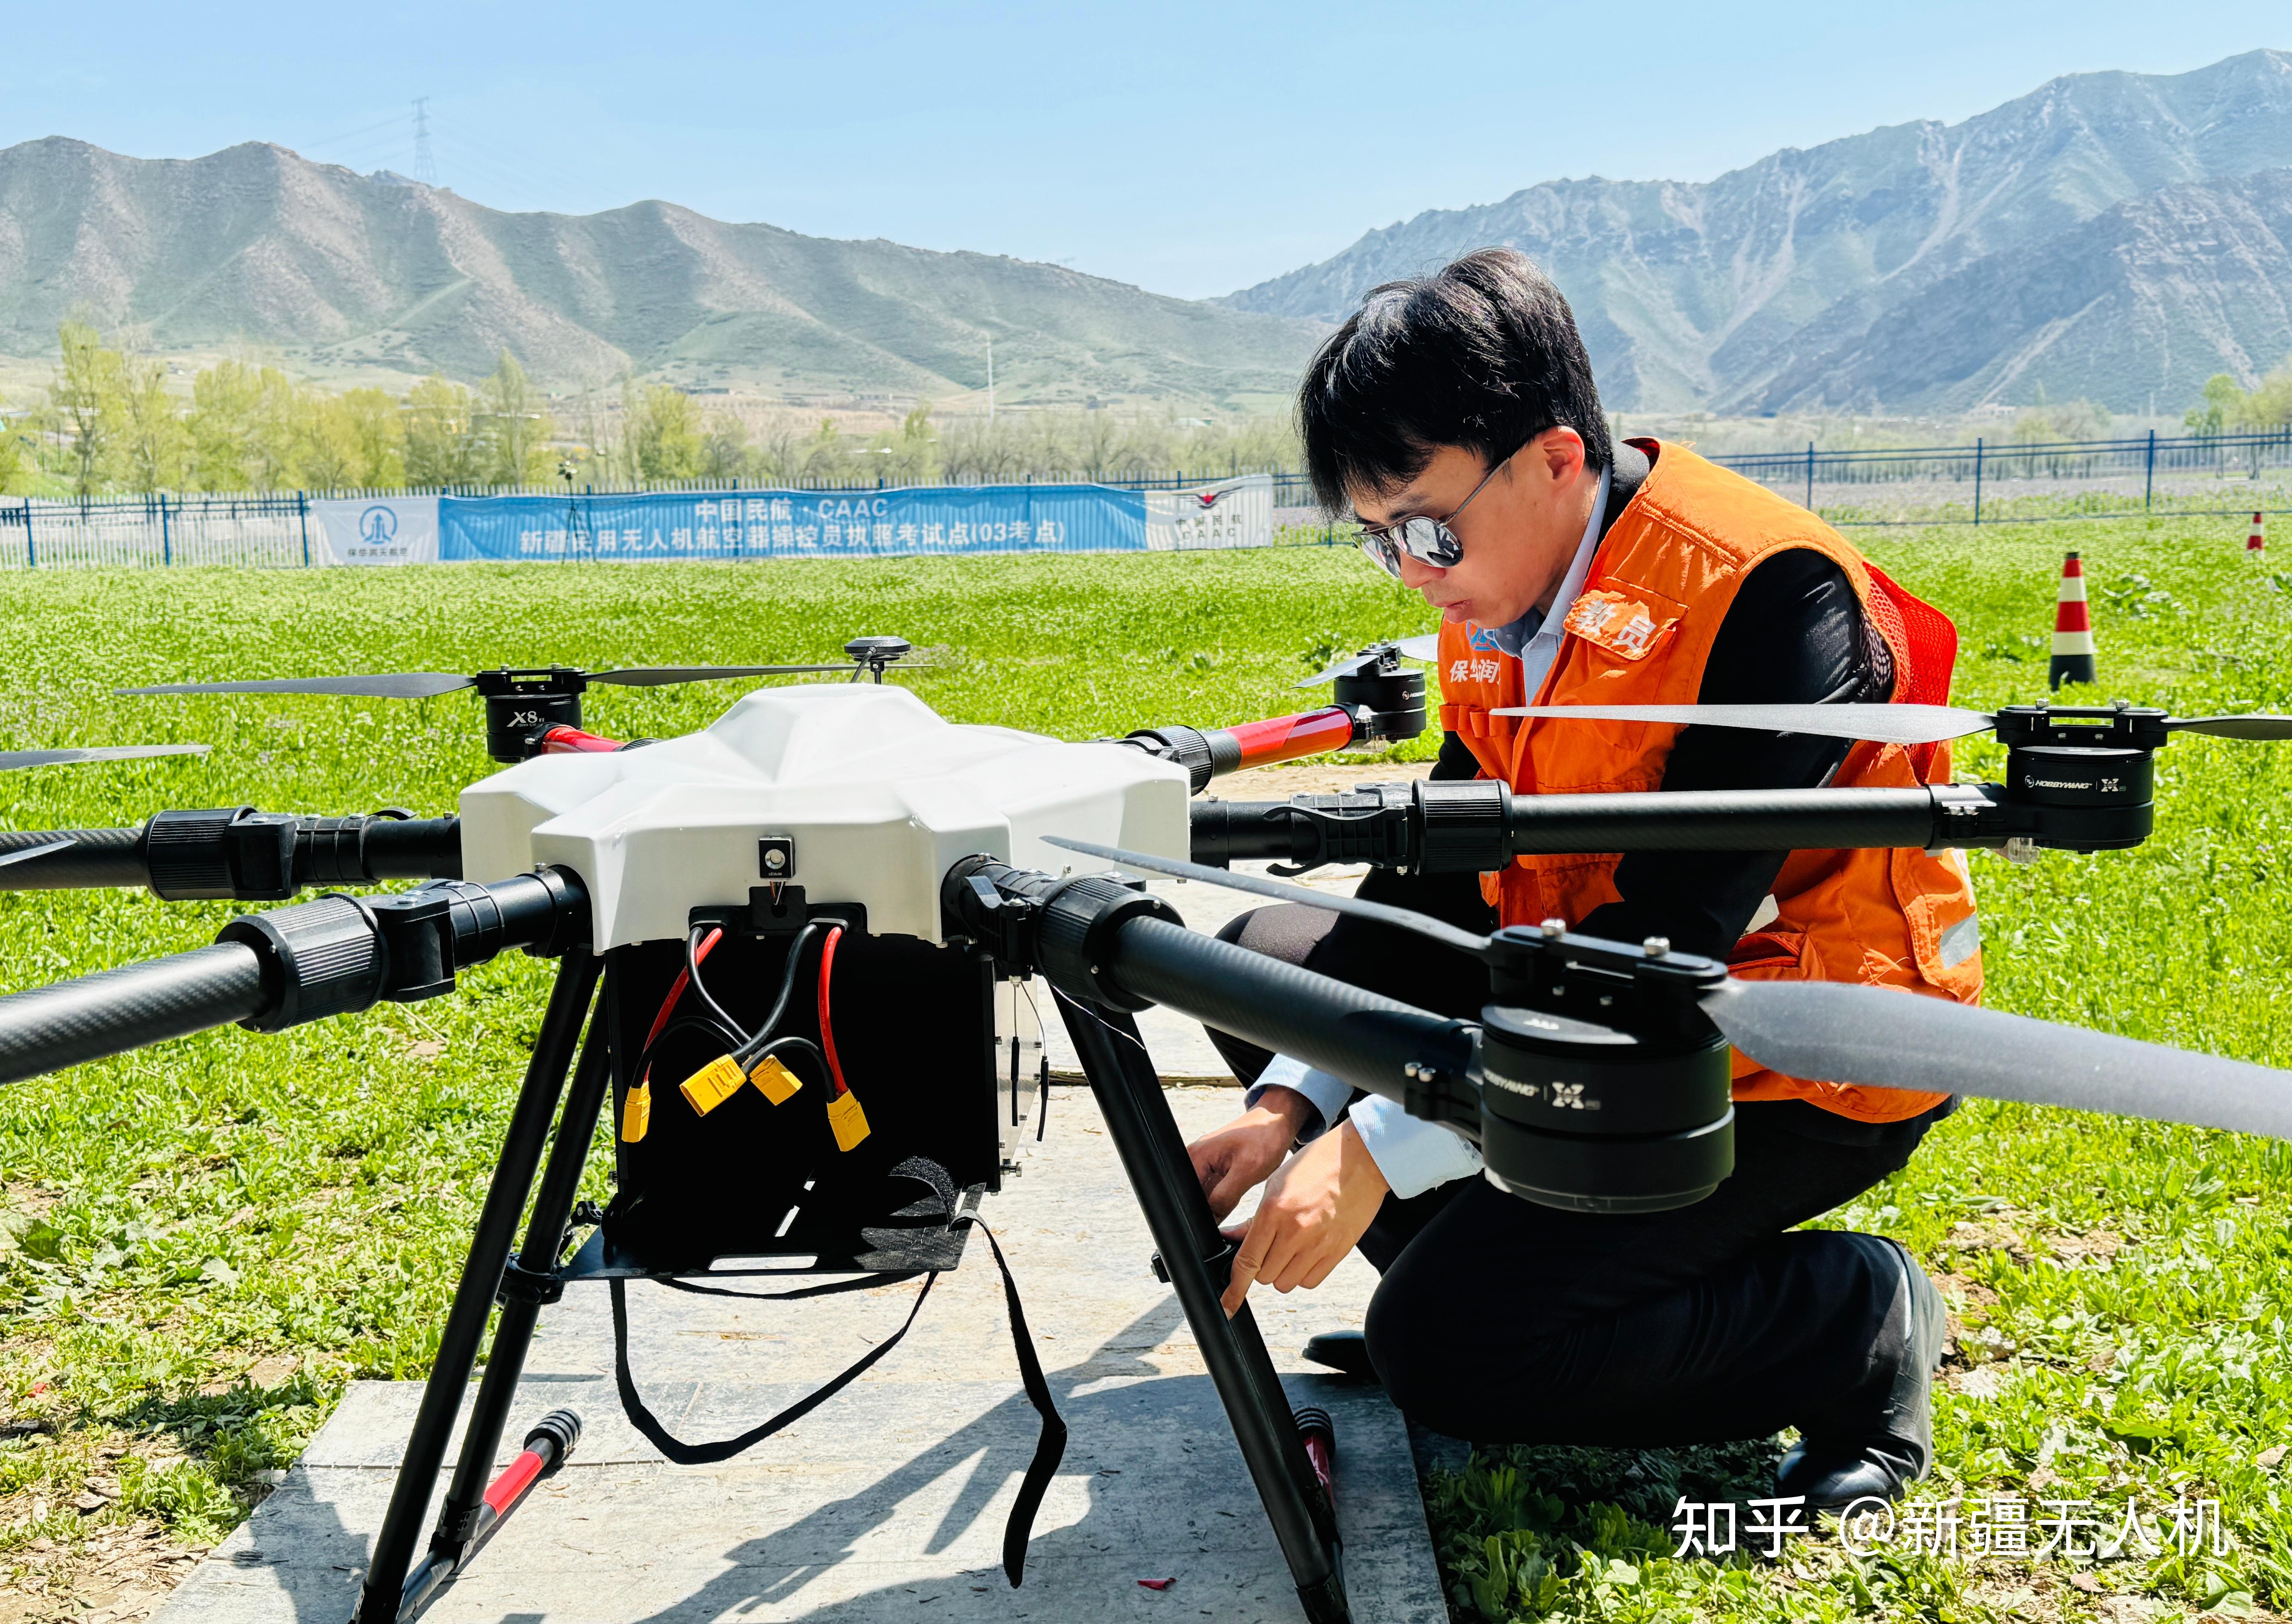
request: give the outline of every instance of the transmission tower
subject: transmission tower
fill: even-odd
[[[424,185],[435,187],[438,183],[426,107],[429,97],[414,98],[415,145],[414,178]]]

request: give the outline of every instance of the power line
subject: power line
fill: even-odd
[[[402,129],[396,120],[403,115],[393,115],[390,118],[325,137],[314,141],[302,143],[298,149],[306,155],[386,129],[396,131]]]
[[[425,95],[413,100],[415,124],[415,179],[424,185],[434,187],[439,183],[432,146],[426,104],[430,98]]]

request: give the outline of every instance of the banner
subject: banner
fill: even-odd
[[[311,562],[347,565],[370,565],[436,562],[440,560],[440,497],[407,497],[348,500],[312,500],[308,506],[316,540],[323,537],[325,558],[314,545]]]
[[[1147,545],[1152,550],[1267,546],[1273,544],[1274,481],[1271,475],[1251,475],[1187,490],[1145,492]]]
[[[1146,499],[1140,493],[1093,485],[1024,485],[829,491],[686,492],[439,498],[438,557],[444,562],[572,560],[666,561],[1142,550],[1147,545]]]

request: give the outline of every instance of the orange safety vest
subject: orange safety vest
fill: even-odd
[[[1901,589],[1811,513],[1681,447],[1634,440],[1654,465],[1599,545],[1581,595],[1563,609],[1562,647],[1532,702],[1523,694],[1521,667],[1478,626],[1446,623],[1441,630],[1441,725],[1467,745],[1482,772],[1521,794],[1642,791],[1658,788],[1677,726],[1496,716],[1493,710],[1528,704],[1695,704],[1712,644],[1736,593],[1757,562],[1788,547],[1812,548],[1839,564],[1894,657],[1894,702],[1946,704],[1957,635],[1947,618]],[[1730,957],[1731,973],[1747,979],[1802,979],[1860,982],[1977,1003],[1982,976],[1974,901],[1962,853],[1865,850],[1792,852],[1783,863],[1771,898]],[[1505,925],[1559,918],[1572,925],[1619,896],[1612,879],[1621,854],[1523,855],[1481,884]],[[1791,1078],[1761,1068],[1739,1051],[1732,1055],[1735,1100],[1803,1099],[1851,1119],[1878,1124],[1917,1115],[1948,1097]],[[1842,787],[1911,787],[1950,780],[1948,745],[1905,747],[1868,742],[1853,744],[1832,782]]]

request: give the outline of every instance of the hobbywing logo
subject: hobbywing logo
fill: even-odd
[[[371,545],[383,546],[393,541],[398,529],[398,519],[392,508],[380,505],[367,508],[359,517],[359,532],[361,540]]]

